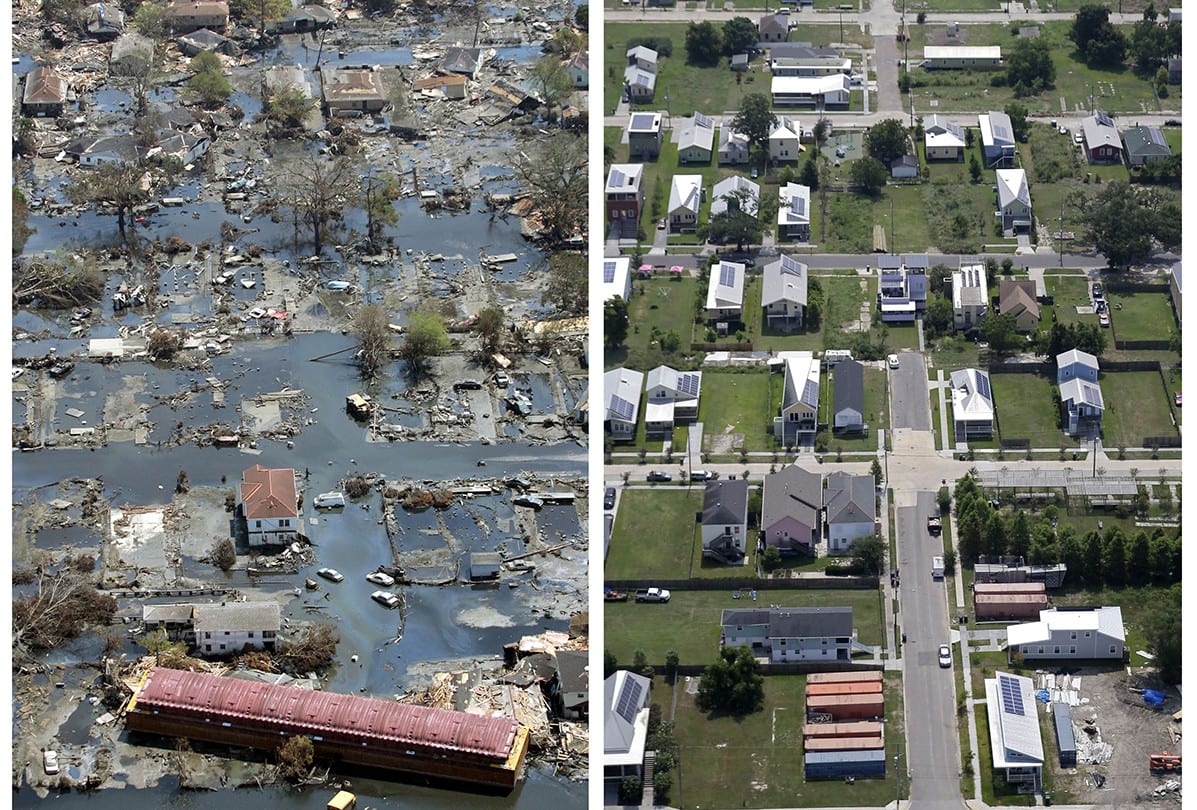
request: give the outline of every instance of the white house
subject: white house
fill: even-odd
[[[566,64],[568,70],[570,75],[572,84],[575,89],[588,89],[589,68],[588,51],[582,50],[575,54]]]
[[[1011,167],[1014,162],[1016,146],[1011,120],[1005,112],[997,111],[990,111],[977,117],[981,134],[985,168]]]
[[[1007,656],[1019,655],[1024,659],[1107,659],[1122,660],[1126,636],[1119,606],[1099,607],[1054,607],[1040,611],[1040,621],[1013,625],[1007,628]]]
[[[588,652],[584,650],[557,650],[555,654],[557,664],[556,682],[557,689],[556,694],[563,717],[577,719],[588,715],[589,691],[589,671]]]
[[[963,265],[953,273],[952,292],[954,328],[959,331],[967,331],[977,328],[987,313],[989,303],[986,271],[983,264],[979,263]]]
[[[924,120],[925,146],[927,160],[962,160],[966,142],[964,131],[960,125],[952,122],[937,114],[933,114]]]
[[[672,180],[668,208],[670,232],[694,231],[697,227],[702,195],[702,175],[675,175]]]
[[[782,255],[775,261],[768,264],[763,268],[762,289],[762,304],[767,325],[774,328],[794,328],[802,325],[808,300],[808,269],[806,265],[786,255]]]
[[[999,209],[997,215],[1000,219],[1004,231],[1027,232],[1032,228],[1032,205],[1025,170],[1021,169],[995,169]]]
[[[603,273],[601,287],[601,299],[604,303],[614,297],[620,297],[626,301],[630,298],[631,290],[630,258],[626,257],[603,258]]]
[[[817,428],[820,378],[820,363],[810,351],[787,351],[778,353],[777,357],[784,365],[783,397],[780,414],[773,420],[775,440],[787,445],[803,439],[813,439]]]
[[[747,480],[730,478],[728,480],[708,481],[705,488],[701,524],[701,532],[704,557],[710,557],[725,562],[739,563],[745,560],[747,541],[748,486]]]
[[[618,783],[628,777],[640,778],[642,774],[651,698],[651,682],[648,678],[623,670],[618,670],[604,681],[604,740],[603,757],[604,779]]]
[[[771,161],[797,161],[804,150],[800,143],[801,130],[800,123],[796,120],[784,115],[778,115],[777,120],[777,125],[769,134],[769,152]]]
[[[648,372],[645,397],[645,421],[647,434],[671,433],[676,424],[694,421],[697,417],[701,389],[702,371],[680,372],[668,366],[662,365]]]
[[[711,268],[706,305],[706,316],[708,321],[741,321],[743,316],[743,299],[745,279],[745,265],[741,263],[723,261]]]
[[[771,93],[774,107],[799,106],[806,106],[818,109],[837,107],[845,107],[849,104],[850,92],[849,76],[840,73],[830,75],[809,77],[799,76],[773,76],[771,83]]]
[[[853,475],[843,472],[835,472],[828,475],[825,492],[826,518],[828,529],[828,552],[833,554],[850,552],[855,539],[872,536],[877,533],[876,522],[876,483],[872,475]]]
[[[993,770],[1004,772],[1007,782],[1024,782],[1039,783],[1044,759],[1043,747],[1038,718],[1033,682],[1030,678],[997,671],[994,678],[985,680],[986,705]]]
[[[956,442],[963,443],[974,438],[991,438],[993,433],[994,405],[991,385],[988,372],[973,367],[952,372],[950,378],[955,438]]]
[[[728,122],[721,125],[718,146],[718,163],[723,164],[743,164],[749,162],[749,142],[747,136],[734,130]]]
[[[626,51],[627,64],[652,73],[656,73],[659,56],[658,52],[645,46],[637,46]]]
[[[778,236],[791,241],[808,242],[810,238],[811,224],[810,187],[790,182],[779,188],[779,203],[777,216],[778,228]]]
[[[683,120],[677,131],[678,155],[679,163],[710,163],[714,144],[714,123],[711,118],[701,113],[695,112],[693,116]]]
[[[604,374],[605,426],[613,441],[632,441],[635,437],[638,421],[638,412],[641,392],[643,385],[644,373],[623,367],[610,370]]]
[[[925,46],[922,67],[929,70],[938,69],[1000,69],[1002,65],[1001,46]]]
[[[624,78],[624,90],[630,103],[646,103],[651,101],[655,93],[656,74],[643,69],[634,65],[630,65],[625,69]]]
[[[826,47],[815,47],[807,43],[796,42],[775,44],[770,47],[770,71],[776,76],[820,77],[840,74],[846,75],[851,73],[851,59],[844,56],[834,48]]]
[[[726,212],[730,210],[739,210],[756,218],[760,192],[760,186],[756,183],[741,176],[733,175],[722,180],[714,186],[710,211],[712,217]]]
[[[797,661],[850,661],[853,637],[852,612],[851,607],[771,607],[767,608],[723,609],[721,617],[722,646],[730,648],[748,646],[756,657],[764,657],[774,663]]]
[[[242,652],[246,648],[270,650],[274,649],[280,625],[280,609],[277,602],[262,601],[221,604],[197,604],[193,606],[192,619],[196,648],[203,655],[229,655]]]
[[[889,165],[891,177],[898,179],[909,179],[916,178],[919,174],[919,162],[917,156],[908,154],[897,157],[892,160]]]
[[[271,469],[255,465],[244,471],[239,491],[239,512],[246,525],[248,543],[251,547],[288,544],[297,539],[300,526],[294,468]]]

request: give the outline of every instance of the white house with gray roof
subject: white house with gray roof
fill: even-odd
[[[713,187],[710,213],[712,217],[725,213],[729,210],[739,210],[753,217],[757,216],[760,191],[760,186],[756,183],[739,175],[733,175],[722,180]]]
[[[1080,660],[1107,659],[1122,660],[1126,637],[1120,606],[1099,607],[1054,607],[1041,610],[1039,621],[1013,625],[1007,628],[1007,656],[1019,655],[1024,659],[1065,659]]]
[[[803,323],[808,299],[808,283],[809,275],[807,265],[789,256],[784,255],[764,266],[762,281],[762,305],[767,325],[773,328],[788,329],[800,327]]]
[[[245,648],[273,650],[280,627],[280,609],[277,602],[260,601],[219,604],[197,604],[193,606],[192,621],[196,650],[203,655],[223,656],[242,652]]]
[[[676,424],[695,421],[697,417],[701,393],[702,371],[678,371],[662,364],[648,372],[646,383],[645,402],[645,412],[646,434],[670,433]]]
[[[732,648],[742,646],[748,646],[756,657],[766,658],[773,663],[800,661],[850,661],[853,639],[852,609],[848,607],[770,607],[766,608],[724,609],[721,616],[722,646]]]
[[[681,174],[673,176],[668,206],[670,232],[694,231],[697,227],[702,195],[702,175]]]
[[[962,127],[938,114],[933,114],[926,118],[924,124],[926,160],[951,160],[962,161],[966,142],[965,136]]]
[[[745,264],[725,261],[721,261],[711,268],[706,303],[706,319],[711,322],[726,321],[734,322],[743,320],[743,300],[746,268]]]
[[[834,554],[849,553],[856,539],[872,536],[877,533],[876,522],[876,484],[872,475],[854,475],[843,472],[835,472],[828,475],[826,488],[824,493],[828,531],[828,552]]]
[[[777,115],[777,124],[769,134],[769,153],[771,161],[798,161],[803,149],[800,143],[801,127],[798,120],[784,115]]]
[[[678,159],[680,163],[710,163],[713,151],[715,126],[711,118],[701,113],[695,112],[693,116],[682,120],[677,129]]]
[[[651,698],[651,679],[625,670],[618,670],[604,680],[603,724],[604,734],[603,763],[604,779],[617,783],[628,777],[640,778],[642,774]]]
[[[964,264],[953,273],[952,286],[953,320],[955,329],[959,331],[969,331],[979,327],[988,310],[989,302],[987,275],[983,264],[979,262]]]
[[[1032,205],[1025,171],[1021,169],[999,169],[995,171],[1000,221],[1004,231],[1029,231],[1032,226]]]
[[[701,533],[703,545],[703,555],[724,562],[740,563],[745,560],[747,545],[748,482],[740,478],[707,482],[705,488],[701,524]]]
[[[808,186],[790,182],[779,188],[779,203],[777,217],[779,238],[802,242],[808,242],[810,238],[811,222],[810,190]]]
[[[992,389],[988,372],[975,368],[967,368],[952,372],[950,379],[955,441],[963,444],[971,439],[984,439],[992,437],[995,410]]]
[[[1003,772],[1008,783],[1029,782],[1037,784],[1041,777],[1044,755],[1033,682],[1031,678],[997,671],[994,678],[984,680],[991,755],[994,772]]]
[[[733,129],[730,122],[725,122],[720,128],[720,132],[717,150],[719,164],[746,164],[749,160],[749,141],[746,135]]]
[[[619,297],[626,301],[630,298],[632,286],[631,282],[630,257],[605,257],[602,262],[601,299],[604,303],[614,297]]]
[[[991,111],[978,115],[978,120],[981,136],[985,168],[995,168],[1012,166],[1014,162],[1016,146],[1011,119],[1004,111]]]
[[[605,427],[613,441],[632,441],[636,435],[640,397],[645,374],[636,370],[619,367],[604,373]]]
[[[784,365],[784,377],[781,413],[773,419],[775,439],[786,445],[806,439],[813,439],[817,427],[819,402],[820,364],[810,351],[778,352],[778,358]]]
[[[849,434],[862,432],[867,426],[864,420],[864,393],[863,378],[864,370],[861,364],[851,359],[840,360],[833,368],[834,390],[831,424],[833,434]]]

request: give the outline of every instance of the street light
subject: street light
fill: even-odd
[[[900,757],[900,753],[896,753],[894,756],[894,765],[896,777],[896,782],[895,789],[896,793],[895,798],[895,806],[897,810],[900,810],[901,782],[901,773],[899,763]]]

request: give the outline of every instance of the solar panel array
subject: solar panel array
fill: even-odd
[[[1100,390],[1095,386],[1086,383],[1082,383],[1081,388],[1082,395],[1086,403],[1092,406],[1102,406],[1102,400]]]
[[[1168,145],[1165,137],[1161,129],[1154,127],[1148,127],[1147,130],[1149,137],[1153,144],[1163,147],[1167,147]]]
[[[720,268],[720,285],[726,287],[733,287],[735,283],[736,272],[737,268],[733,265],[728,263],[721,263]]]
[[[698,396],[700,377],[696,374],[688,373],[679,375],[677,383],[677,387],[680,392],[688,396],[693,397]]]
[[[631,118],[631,128],[635,130],[643,130],[652,129],[654,122],[654,114],[641,113],[639,114],[633,114]]]
[[[621,187],[628,181],[622,170],[613,167],[610,171],[608,187]]]
[[[1023,702],[1021,689],[1018,682],[1012,675],[998,674],[999,687],[1004,710],[1007,714],[1021,716],[1025,716],[1025,710]]]
[[[704,114],[697,112],[695,112],[693,116],[694,124],[697,126],[709,129],[714,129],[714,123],[712,119]]]
[[[610,411],[623,420],[631,420],[636,407],[630,402],[617,395],[611,397]]]
[[[686,209],[697,211],[699,206],[699,198],[700,190],[698,186],[694,186],[690,190],[683,205]]]
[[[989,378],[984,374],[980,372],[975,372],[977,393],[988,400],[992,401],[992,393]]]
[[[817,406],[818,398],[818,382],[809,379],[805,382],[802,398],[803,402],[813,407]]]
[[[616,270],[616,262],[612,261],[606,261],[603,265],[603,282],[609,284],[613,282]]]
[[[1112,127],[1114,126],[1112,118],[1108,114],[1099,111],[1095,113],[1095,118],[1098,125]]]
[[[788,256],[781,256],[781,271],[783,274],[787,273],[799,276],[802,276],[805,271],[805,266]]]
[[[628,679],[625,683],[625,687],[620,694],[616,708],[616,713],[628,723],[634,723],[636,714],[639,708],[643,685],[638,681]]]
[[[958,124],[946,121],[944,125],[946,130],[960,140],[964,140],[965,136],[962,128]]]
[[[807,216],[806,205],[807,200],[803,197],[795,196],[791,198],[790,204],[793,212],[802,217]]]

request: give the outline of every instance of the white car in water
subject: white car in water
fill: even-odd
[[[391,576],[380,571],[376,571],[367,575],[366,578],[371,583],[385,587],[389,587],[395,585],[395,579]]]
[[[376,591],[371,594],[372,599],[388,608],[396,608],[399,604],[399,598],[395,594],[388,591],[381,591]]]

